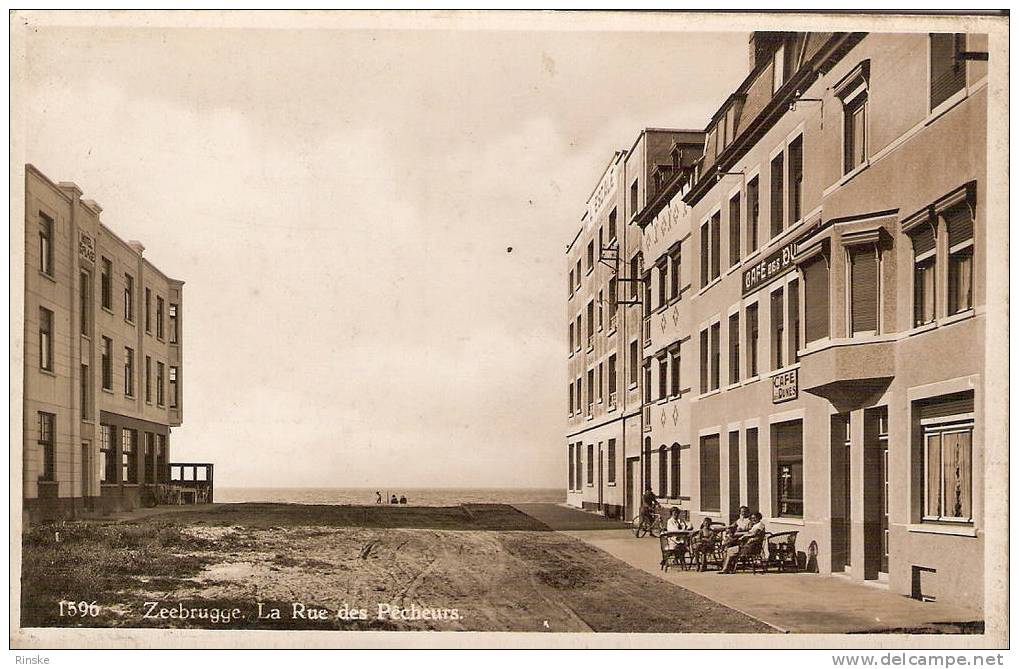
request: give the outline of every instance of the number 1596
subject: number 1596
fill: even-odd
[[[83,601],[74,602],[63,600],[59,602],[59,615],[62,617],[95,617],[99,615],[100,611],[100,607],[96,601],[89,602]]]

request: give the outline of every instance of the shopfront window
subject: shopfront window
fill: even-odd
[[[784,517],[803,517],[803,493],[804,489],[803,472],[803,453],[802,422],[797,420],[773,425],[771,429],[776,505],[776,515]]]

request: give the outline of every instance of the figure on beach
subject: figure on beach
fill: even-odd
[[[376,504],[382,504],[383,502],[382,496],[380,491],[376,491]]]
[[[399,499],[399,504],[403,505],[407,504],[407,500],[406,496],[402,495],[401,495]]]
[[[398,500],[396,495],[394,493],[391,497],[390,502],[390,504],[398,504]]]

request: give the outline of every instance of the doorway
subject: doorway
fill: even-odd
[[[887,574],[889,549],[888,499],[889,495],[887,411],[886,407],[865,410],[864,417],[864,579],[872,580],[879,579],[881,574]]]
[[[602,442],[598,442],[597,467],[598,475],[597,488],[597,507],[600,512],[604,507],[604,484],[603,455],[603,449]]]
[[[625,520],[633,519],[637,514],[637,508],[636,506],[641,498],[642,493],[639,488],[640,484],[640,458],[631,458],[626,461],[626,483]]]
[[[831,543],[832,572],[847,571],[851,563],[852,527],[851,519],[852,499],[852,465],[850,431],[850,414],[838,414],[831,417]]]

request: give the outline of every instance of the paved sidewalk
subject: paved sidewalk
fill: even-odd
[[[553,530],[615,530],[628,528],[629,524],[621,521],[607,518],[597,513],[585,511],[564,504],[538,503],[518,503],[510,505],[518,510],[536,520],[543,523]]]
[[[666,573],[659,569],[660,551],[658,539],[647,537],[638,539],[628,530],[566,530],[565,533],[603,550],[624,562],[763,621],[784,631],[800,633],[837,633],[877,631],[895,629],[920,630],[933,624],[982,621],[982,613],[939,602],[920,602],[876,586],[863,585],[843,577],[801,573],[734,574],[721,576],[715,571],[702,572],[684,571],[674,566]]]

